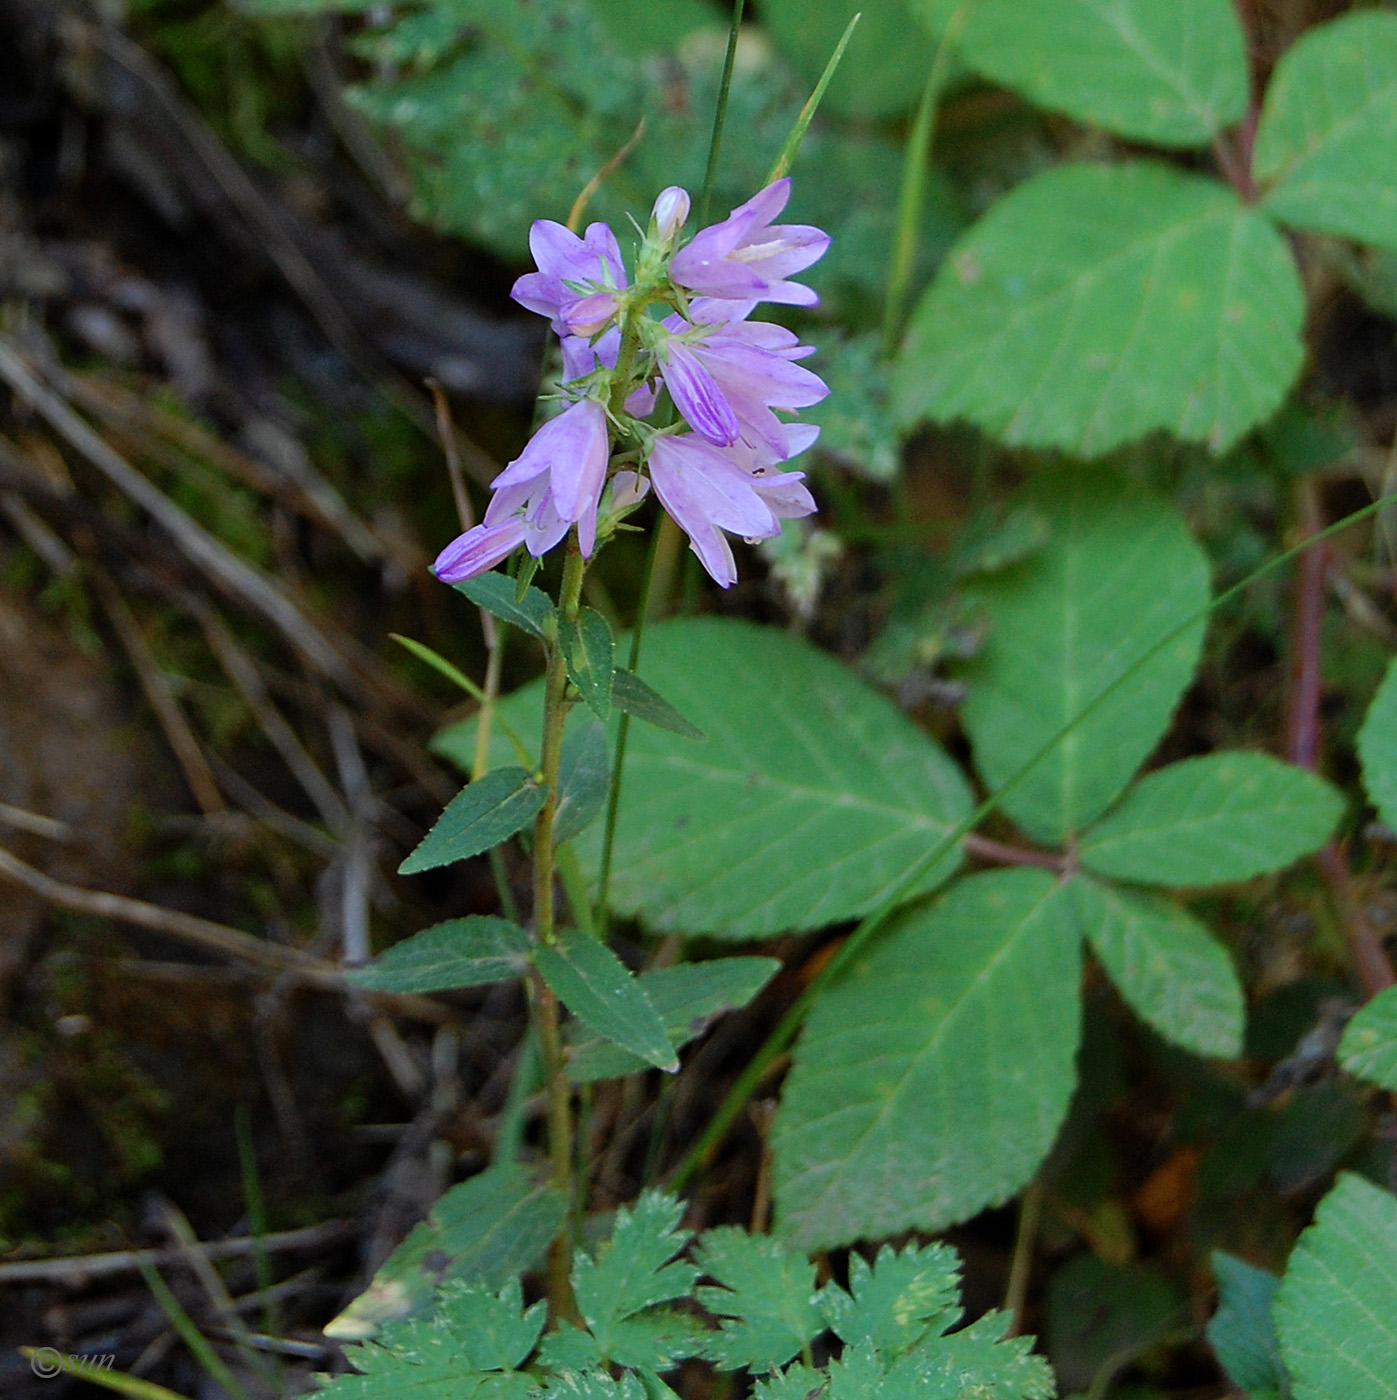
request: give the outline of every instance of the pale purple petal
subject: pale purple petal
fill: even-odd
[[[559,318],[567,331],[575,335],[590,336],[595,334],[614,320],[618,312],[617,296],[611,292],[600,292],[564,303],[561,308]]]
[[[441,551],[433,566],[433,571],[444,583],[456,583],[484,572],[511,554],[524,540],[527,531],[523,520],[515,517],[499,525],[479,525],[459,536]]]
[[[754,488],[777,519],[798,518],[814,513],[817,509],[817,505],[804,483],[804,473],[792,472],[754,481]]]
[[[779,531],[779,526],[753,487],[752,479],[711,445],[687,435],[657,437],[649,460],[657,492],[676,521],[689,533],[702,521],[750,538],[766,537]],[[670,497],[676,501],[677,509],[671,508]]]
[[[553,501],[560,517],[569,524],[577,519],[584,503],[599,496],[605,476],[609,445],[604,411],[599,403],[589,399],[576,403],[541,427],[533,440],[539,444],[539,453],[547,455]]]
[[[651,218],[656,230],[656,238],[663,244],[669,244],[682,229],[689,216],[690,208],[690,197],[682,187],[671,186],[661,191],[654,204]]]
[[[727,588],[737,581],[737,571],[731,548],[725,536],[716,528],[704,525],[690,535],[690,546],[706,570],[722,588]]]
[[[739,432],[737,419],[732,408],[709,372],[681,341],[669,341],[660,352],[665,360],[664,379],[676,406],[689,424],[701,437],[717,445],[726,445],[736,440]]]

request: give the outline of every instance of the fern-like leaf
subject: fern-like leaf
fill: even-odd
[[[709,1338],[703,1355],[728,1370],[746,1367],[765,1370],[786,1363],[826,1327],[815,1302],[815,1269],[805,1256],[794,1253],[769,1236],[756,1236],[734,1227],[719,1227],[705,1233],[697,1257],[702,1269],[722,1286],[700,1286],[696,1295],[704,1307],[720,1319],[720,1331]]]

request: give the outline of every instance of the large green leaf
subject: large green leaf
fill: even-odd
[[[1266,94],[1254,149],[1254,172],[1261,181],[1274,182],[1263,205],[1275,217],[1293,225],[1397,249],[1397,15],[1372,10],[1350,15],[1310,30],[1280,59]]]
[[[917,103],[932,58],[933,44],[913,19],[905,0],[764,0],[760,15],[777,48],[790,60],[810,86],[817,81],[855,11],[863,15],[822,102],[827,111],[856,118],[878,118],[896,115]]]
[[[1202,146],[1244,114],[1249,91],[1244,33],[1229,0],[979,0],[970,7],[959,46],[963,59],[980,73],[1017,90],[1032,101],[1133,139],[1171,146]]]
[[[744,938],[823,926],[871,909],[970,809],[969,793],[959,771],[939,747],[886,700],[835,660],[788,633],[734,620],[698,618],[667,622],[647,630],[641,665],[642,677],[709,737],[702,745],[648,726],[632,726],[622,788],[611,892],[611,906],[663,930]],[[502,711],[520,733],[538,732],[541,691],[535,685],[502,701]],[[473,724],[444,730],[433,746],[467,765],[473,752]],[[931,890],[955,871],[961,856],[953,851],[919,886]],[[584,863],[596,869],[601,832],[595,827],[577,844]],[[497,737],[491,761],[508,761],[509,748]]]
[[[430,1303],[435,1288],[446,1279],[457,1279],[497,1290],[537,1262],[563,1222],[567,1209],[566,1196],[518,1164],[505,1164],[491,1168],[451,1188],[435,1203],[427,1220],[419,1224],[378,1269],[368,1289],[324,1328],[326,1334],[345,1341],[372,1337],[380,1325],[420,1310]]]
[[[1397,832],[1397,659],[1390,666],[1367,712],[1357,740],[1365,788],[1382,821],[1391,829]]]
[[[1397,1395],[1397,1198],[1358,1176],[1346,1172],[1318,1207],[1315,1223],[1305,1231],[1293,1252],[1276,1298],[1273,1313],[1284,1361],[1292,1379],[1295,1400],[1393,1400]]]
[[[1160,428],[1220,452],[1277,409],[1301,365],[1304,298],[1293,259],[1274,226],[1219,183],[1154,162],[1136,160],[1117,165],[1067,164],[1037,175],[997,202],[958,242],[915,311],[894,379],[894,408],[903,421],[968,419],[1005,443],[1062,449],[1092,457]]]
[[[496,917],[470,916],[442,922],[394,945],[368,965],[347,969],[344,976],[354,985],[377,991],[420,993],[474,986],[518,977],[526,970],[531,944],[526,931],[509,921]]]
[[[553,943],[540,943],[533,954],[544,980],[568,1010],[598,1035],[615,1043],[650,1064],[669,1070],[677,1069],[678,1061],[659,1014],[638,980],[602,941],[578,930],[567,930]]]
[[[511,765],[495,768],[467,786],[449,804],[421,842],[399,867],[399,874],[418,873],[480,854],[518,832],[535,817],[546,801],[546,790],[522,767]]]
[[[1244,994],[1236,972],[1225,950],[1194,917],[1168,902],[1126,894],[1081,877],[1072,882],[1071,891],[1079,925],[1127,1003],[1163,1036],[1200,1055],[1233,1057],[1241,1053],[1245,1011]]]
[[[1028,560],[976,585],[991,626],[987,645],[969,670],[970,692],[963,711],[980,772],[997,791],[1046,743],[1163,637],[1205,606],[1208,596],[1207,562],[1175,509],[1113,473],[1079,469],[1041,474],[1022,495],[1050,523],[1051,542]],[[1201,620],[1163,649],[1064,738],[1003,801],[1003,810],[1035,838],[1056,843],[1091,823],[1109,806],[1158,742],[1197,662],[1204,629]]]
[[[1356,1013],[1347,1026],[1338,1048],[1339,1061],[1350,1074],[1397,1092],[1397,986],[1382,991]]]
[[[1151,773],[1133,787],[1117,808],[1082,837],[1081,862],[1092,870],[1124,880],[1177,887],[1200,886],[1237,881],[1279,869],[1324,844],[1343,810],[1343,796],[1318,776],[1259,752],[1233,751],[1185,760]]]
[[[982,874],[957,884],[936,905],[908,911],[878,945],[815,1005],[797,1049],[773,1130],[774,1186],[779,1230],[795,1245],[810,1249],[914,1228],[934,1232],[1004,1200],[1028,1181],[1052,1143],[1071,1095],[1079,1027],[1079,942],[1063,888],[1045,871],[1020,869]]]

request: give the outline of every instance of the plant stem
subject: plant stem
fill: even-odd
[[[731,23],[711,137],[704,183],[698,209],[698,223],[701,228],[707,223],[713,185],[715,179],[720,147],[745,0],[734,0]]]
[[[575,1312],[568,1277],[571,1253],[574,1191],[571,1090],[566,1076],[557,999],[534,965],[529,976],[531,1003],[548,1095],[548,1133],[552,1183],[568,1201],[565,1223],[550,1252],[548,1287],[550,1310],[554,1317],[572,1317]],[[537,940],[548,945],[556,941],[554,892],[555,874],[554,825],[556,816],[561,745],[567,710],[567,668],[560,641],[555,637],[548,649],[541,768],[546,801],[536,820],[533,855],[534,924]],[[585,564],[574,535],[569,539],[558,605],[559,618],[574,622],[578,615]]]

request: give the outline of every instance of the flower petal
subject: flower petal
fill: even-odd
[[[682,342],[672,339],[660,349],[664,364],[664,380],[676,405],[687,422],[701,437],[717,445],[728,445],[737,439],[739,431],[736,415],[711,374]]]
[[[499,525],[479,525],[459,536],[443,549],[433,565],[433,572],[443,582],[456,583],[484,572],[511,554],[524,540],[526,527],[522,519],[515,517]]]

